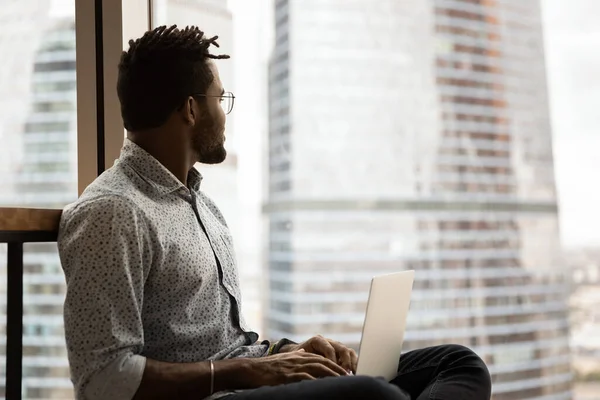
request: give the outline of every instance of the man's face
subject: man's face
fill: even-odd
[[[224,93],[224,89],[220,79],[219,73],[215,63],[210,60],[207,62],[214,77],[212,84],[208,88],[206,95],[202,100],[205,102],[198,105],[202,109],[199,120],[195,125],[192,133],[191,142],[192,148],[196,154],[196,158],[198,162],[206,164],[217,164],[223,162],[226,158],[227,153],[224,146],[225,140],[225,124],[226,118],[225,113],[220,103],[222,99],[220,96]]]

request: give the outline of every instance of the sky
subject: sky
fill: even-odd
[[[600,246],[600,74],[600,25],[598,21],[600,14],[600,1],[593,0],[542,0],[548,81],[550,98],[551,120],[553,128],[555,167],[560,210],[562,243],[564,247]]]

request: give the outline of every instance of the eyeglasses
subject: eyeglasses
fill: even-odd
[[[216,95],[198,94],[194,94],[191,96],[212,97],[216,97],[221,98],[219,102],[225,113],[225,114],[229,114],[232,110],[234,105],[235,95],[231,92],[225,92],[221,95]]]

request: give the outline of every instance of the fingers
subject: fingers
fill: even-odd
[[[348,374],[346,369],[339,365],[337,363],[323,357],[319,360],[319,363],[323,365],[332,371],[333,371],[338,375],[339,375],[343,376]]]
[[[346,348],[347,349],[341,349],[337,352],[338,354],[338,361],[339,365],[345,369],[347,371],[353,371],[352,364],[351,350]]]
[[[347,371],[355,372],[358,358],[354,350],[338,342],[330,340],[330,344],[335,350],[337,354],[337,363],[341,366]]]
[[[327,339],[319,335],[310,339],[301,346],[306,347],[307,352],[318,354],[339,365],[347,372],[356,372],[358,357],[355,351],[338,342],[328,339]]]
[[[346,369],[354,373],[356,372],[357,364],[358,360],[358,356],[354,349],[349,348],[345,348],[344,353],[343,360],[340,360],[340,364]]]
[[[320,355],[311,353],[300,352],[296,352],[295,355],[299,363],[307,365],[319,364],[323,365],[329,369],[333,371],[339,375],[347,375],[347,370],[335,362],[328,359]]]
[[[332,345],[329,340],[325,339],[326,338],[320,336],[316,336],[311,340],[311,345],[317,354],[319,354],[337,364],[338,358],[336,353],[336,349]]]
[[[288,376],[289,382],[290,383],[294,382],[298,382],[306,380],[314,380],[318,379],[308,373],[296,373]]]
[[[346,375],[346,373],[343,369],[341,373],[335,371],[327,365],[320,363],[311,363],[304,366],[305,370],[312,376],[316,378],[335,377],[342,375]]]
[[[351,369],[354,374],[356,374],[358,360],[358,356],[356,352],[357,351],[351,350],[351,361],[352,369]]]

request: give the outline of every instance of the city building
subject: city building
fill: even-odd
[[[574,369],[580,378],[587,380],[587,377],[595,376],[597,381],[600,377],[600,312],[597,307],[600,302],[600,248],[582,248],[580,249],[573,249],[565,252],[566,261],[573,276],[570,300],[571,312],[571,344]]]
[[[561,256],[543,46],[540,5],[538,0],[459,0],[359,1],[275,0],[275,46],[270,66],[268,201],[263,209],[269,220],[268,248],[269,298],[264,322],[268,337],[302,340],[318,332],[358,348],[371,275],[415,268],[416,274],[405,350],[445,343],[470,345],[488,364],[494,380],[494,400],[571,399],[572,378],[569,353],[568,274]]]
[[[2,174],[2,183],[7,183],[1,199],[1,205],[49,208],[61,208],[77,198],[75,33],[73,7],[57,12],[58,2],[39,2],[40,9],[30,9],[15,3],[9,18],[24,21],[19,15],[28,14],[38,25],[25,35],[27,46],[21,47],[20,39],[2,37],[3,45],[7,47],[3,53],[15,56],[12,61],[20,65],[20,73],[28,77],[15,78],[22,81],[20,85],[8,82],[8,86],[15,89],[14,96],[2,100],[28,103],[22,107],[26,114],[18,125],[9,123],[14,114],[3,115],[1,125],[5,128],[10,127],[14,152],[11,164]],[[63,325],[64,279],[55,243],[26,244],[24,259],[23,375],[23,396],[28,399],[73,398],[66,353]],[[3,262],[0,273],[5,284],[5,266]],[[1,317],[0,325],[5,331],[5,318]],[[22,93],[25,86],[29,93]],[[5,307],[5,296],[1,298]]]

